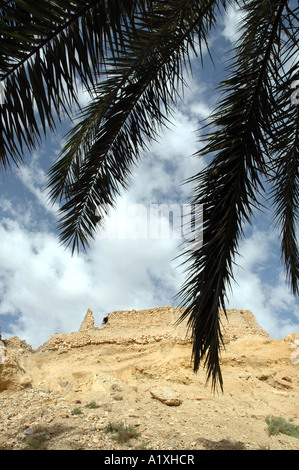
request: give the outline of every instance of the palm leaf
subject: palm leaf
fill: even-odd
[[[286,267],[287,277],[294,295],[298,295],[299,291],[299,254],[296,230],[298,228],[299,212],[299,107],[291,104],[290,96],[291,84],[294,76],[293,71],[299,72],[298,64],[296,64],[281,81],[279,85],[281,92],[277,97],[277,106],[275,116],[275,127],[271,144],[271,149],[274,156],[271,167],[271,175],[270,179],[273,189],[271,195],[274,211],[274,218],[281,231],[281,246],[282,256]]]
[[[272,157],[267,144],[269,136],[275,136],[274,121],[272,111],[276,105],[275,100],[276,87],[272,84],[275,71],[281,66],[280,59],[281,32],[290,28],[286,13],[287,2],[251,0],[245,3],[244,9],[246,16],[243,24],[244,32],[235,50],[235,59],[229,70],[230,77],[221,84],[223,95],[213,118],[213,130],[204,136],[205,146],[198,156],[210,157],[211,163],[201,172],[189,180],[195,185],[193,204],[203,204],[203,246],[185,252],[188,277],[179,294],[186,309],[180,320],[188,318],[188,325],[192,332],[194,368],[196,371],[203,359],[214,388],[223,386],[219,355],[223,344],[219,314],[219,308],[225,309],[226,292],[230,287],[233,276],[234,260],[245,222],[250,222],[254,207],[260,207],[265,177]]]
[[[11,160],[16,163],[22,159],[26,147],[30,150],[39,143],[41,136],[39,129],[40,124],[44,134],[48,128],[55,131],[55,121],[60,120],[64,114],[70,115],[73,105],[77,104],[77,79],[81,80],[84,86],[88,87],[95,83],[103,67],[103,63],[107,53],[122,48],[122,35],[128,21],[134,19],[134,11],[137,7],[141,9],[144,2],[131,0],[109,1],[101,0],[88,2],[80,0],[70,2],[62,0],[0,2],[0,78],[5,87],[5,102],[0,108],[0,137],[2,142],[0,159],[2,166],[7,167]],[[33,109],[38,111],[33,114]]]
[[[82,245],[85,249],[96,232],[98,219],[94,214],[96,208],[111,206],[122,188],[126,188],[132,165],[138,161],[140,153],[151,139],[155,138],[160,127],[167,119],[171,104],[176,99],[178,82],[183,82],[183,69],[189,57],[189,48],[194,45],[195,34],[199,36],[200,43],[206,39],[208,32],[215,20],[215,11],[218,2],[212,1],[202,2],[200,7],[191,2],[175,0],[166,4],[158,2],[153,9],[142,15],[135,22],[138,26],[133,41],[128,37],[125,53],[111,58],[107,72],[107,79],[98,84],[94,89],[96,97],[84,111],[83,119],[71,132],[66,146],[50,171],[49,187],[52,200],[67,198],[61,209],[61,241],[72,246],[72,250],[79,249]]]
[[[281,231],[281,250],[286,270],[288,280],[294,295],[299,295],[299,255],[296,231],[298,226],[299,188],[298,184],[299,180],[299,111],[298,106],[294,106],[290,97],[292,83],[299,77],[298,46],[299,7],[291,9],[286,5],[285,14],[286,20],[281,25],[282,31],[279,52],[279,56],[273,64],[271,78],[275,92],[275,99],[271,114],[273,118],[272,132],[269,136],[269,146],[272,158],[269,167],[269,180],[273,188],[271,194],[274,210],[274,218]]]

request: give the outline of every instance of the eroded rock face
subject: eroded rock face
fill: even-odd
[[[266,332],[258,325],[251,311],[228,310],[228,319],[221,313],[223,335],[226,346],[221,355],[221,365],[224,382],[224,394],[213,394],[206,382],[206,370],[200,369],[196,375],[192,368],[190,336],[186,336],[186,323],[173,326],[181,313],[179,309],[166,306],[155,309],[111,312],[102,328],[95,326],[92,312],[88,309],[79,331],[68,334],[55,334],[36,350],[16,337],[8,339],[5,362],[0,368],[0,445],[8,442],[19,449],[24,448],[24,439],[28,432],[38,433],[42,430],[47,436],[50,449],[84,448],[115,449],[115,441],[109,439],[103,429],[110,423],[119,422],[139,427],[142,438],[147,440],[151,449],[195,449],[232,441],[250,449],[270,446],[264,417],[278,414],[299,424],[299,346],[295,332],[282,340],[271,340]],[[283,444],[277,437],[276,448],[297,448],[299,443],[291,437],[284,437]],[[73,409],[81,407],[82,415],[74,416]],[[98,405],[95,409],[85,407],[92,402]]]
[[[81,388],[75,375],[84,376],[85,383],[83,390],[101,388],[98,381],[94,378],[97,374],[76,371],[78,361],[84,358],[85,349],[96,347],[99,355],[105,351],[108,355],[113,350],[112,346],[122,349],[144,350],[148,347],[164,348],[165,344],[190,346],[190,339],[186,334],[186,322],[175,326],[176,322],[182,313],[180,309],[166,306],[159,308],[142,310],[116,311],[107,315],[105,325],[101,328],[95,326],[93,312],[88,309],[78,331],[70,334],[53,334],[46,343],[33,352],[30,345],[16,337],[10,338],[7,342],[7,351],[4,365],[0,366],[0,390],[9,389],[17,389],[30,386],[34,383],[41,383],[54,390],[73,391]],[[229,310],[227,319],[221,311],[224,340],[226,344],[239,338],[250,336],[268,338],[268,334],[258,325],[254,316],[250,311]],[[58,357],[63,354],[68,355],[72,363],[71,372],[68,364],[66,369],[60,374],[59,370]],[[111,346],[107,352],[107,345]]]
[[[11,389],[19,389],[26,387],[40,387],[64,393],[71,393],[99,391],[107,392],[107,377],[111,376],[110,371],[114,369],[112,376],[119,378],[120,374],[128,380],[138,377],[157,379],[161,376],[186,384],[193,381],[191,358],[191,342],[186,330],[186,322],[174,326],[182,312],[179,308],[165,307],[144,310],[116,311],[108,314],[106,324],[101,328],[95,326],[93,313],[89,308],[78,331],[70,334],[55,334],[35,351],[25,342],[14,336],[7,341],[7,351],[4,365],[0,366],[0,390]],[[268,334],[258,324],[253,314],[247,310],[228,310],[227,317],[221,312],[223,338],[227,347],[231,344],[230,352],[243,343],[244,357],[253,340],[265,345],[270,340]],[[223,363],[236,360],[227,353],[223,358]],[[290,347],[294,348],[295,334],[291,334],[289,339],[293,341]],[[118,363],[122,364],[123,372],[118,371]],[[183,355],[184,360],[177,364],[177,359]],[[151,363],[145,359],[152,356]],[[245,361],[239,358],[240,363]]]
[[[22,340],[15,336],[6,341],[6,346],[4,363],[0,365],[0,391],[5,390],[19,390],[29,386],[31,386],[32,380],[30,375],[27,371],[27,366],[25,358],[27,354],[32,354],[32,347]]]

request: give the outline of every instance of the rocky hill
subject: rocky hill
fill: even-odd
[[[225,347],[221,357],[224,382],[224,393],[212,393],[210,385],[206,385],[205,371],[194,374],[191,361],[191,345],[185,324],[174,325],[180,314],[179,309],[168,307],[155,309],[111,312],[104,320],[104,326],[95,326],[92,312],[88,310],[78,332],[52,335],[46,343],[35,351],[25,342],[16,337],[8,338],[5,362],[0,368],[0,448],[23,449],[31,445],[49,449],[106,449],[190,449],[299,449],[299,439],[285,434],[268,436],[267,417],[280,417],[299,426],[299,334],[293,333],[283,340],[271,340],[250,311],[229,310],[227,321],[223,315],[223,328]]]

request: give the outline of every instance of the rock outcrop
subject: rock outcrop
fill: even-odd
[[[92,309],[88,309],[83,321],[79,329],[79,333],[80,332],[88,330],[92,330],[95,328],[94,323],[94,319],[93,312],[90,310]]]
[[[15,336],[6,341],[6,347],[4,363],[0,365],[0,391],[8,389],[11,390],[19,390],[31,385],[31,378],[27,371],[27,355],[32,355],[32,347],[22,340]]]
[[[176,393],[169,387],[157,387],[150,390],[150,395],[151,393],[152,397],[169,406],[178,406],[182,404],[182,400],[180,398],[177,393]]]
[[[227,319],[221,311],[222,328],[225,345],[221,355],[221,364],[224,381],[224,393],[215,395],[206,384],[206,373],[201,369],[196,375],[192,369],[190,337],[185,322],[175,325],[182,312],[178,309],[166,306],[154,309],[111,312],[101,327],[95,326],[92,310],[88,309],[79,330],[70,334],[55,334],[36,350],[16,337],[8,338],[5,362],[0,368],[0,445],[5,439],[15,448],[24,448],[26,433],[44,429],[51,448],[121,448],[102,431],[111,422],[126,423],[137,427],[150,448],[157,449],[217,448],[219,442],[237,443],[243,448],[259,448],[264,447],[290,449],[298,447],[298,440],[285,436],[270,439],[266,432],[265,417],[278,414],[299,424],[299,348],[297,332],[290,334],[283,340],[272,340],[260,326],[251,311],[229,310]],[[73,410],[79,407],[83,410],[79,421]],[[96,409],[86,409],[87,403],[97,403]]]

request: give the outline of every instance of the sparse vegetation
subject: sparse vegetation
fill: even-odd
[[[113,434],[112,438],[118,442],[120,444],[126,443],[132,439],[140,437],[140,433],[136,430],[134,426],[127,426],[122,423],[110,423],[105,427],[104,432],[107,433],[111,433]]]
[[[96,404],[96,402],[94,401],[92,401],[84,406],[86,406],[86,408],[95,409],[100,407],[100,405]]]
[[[47,444],[45,441],[45,436],[43,435],[30,435],[32,436],[27,436],[25,442],[26,445],[25,450],[47,450]]]
[[[71,412],[72,415],[78,415],[82,414],[82,410],[79,408],[74,408]]]
[[[284,418],[280,417],[269,417],[265,419],[268,426],[268,432],[269,436],[277,435],[280,433],[286,434],[286,435],[294,437],[299,438],[299,426],[292,423],[291,420],[287,421]]]

